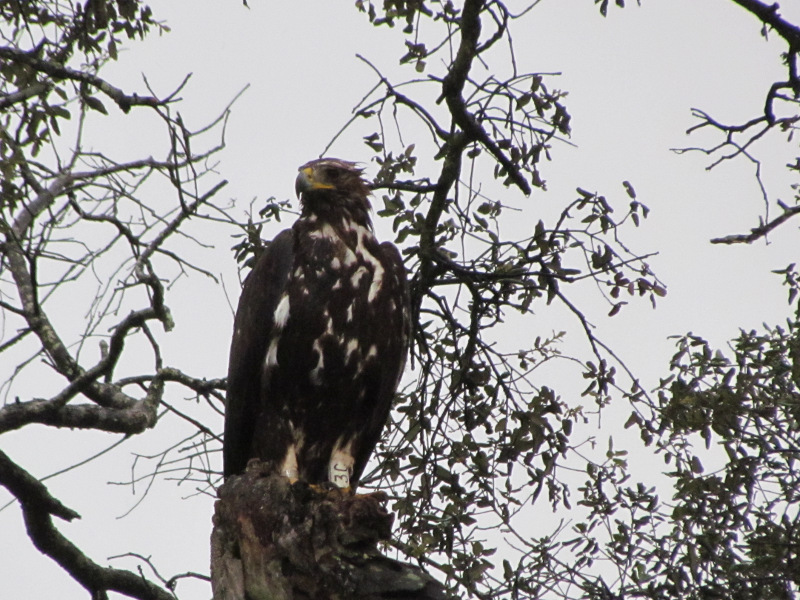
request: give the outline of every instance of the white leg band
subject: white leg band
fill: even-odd
[[[352,464],[348,465],[340,462],[334,462],[332,461],[329,466],[329,481],[341,488],[346,488],[350,487],[350,481],[352,473]]]

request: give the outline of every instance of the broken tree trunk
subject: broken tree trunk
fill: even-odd
[[[444,587],[417,567],[385,557],[378,551],[378,543],[390,537],[393,518],[384,508],[385,498],[378,495],[359,496],[337,491],[319,492],[300,482],[292,484],[284,477],[268,473],[260,462],[253,460],[244,474],[230,477],[219,490],[219,499],[216,504],[211,542],[211,574],[214,600],[317,600],[446,599]]]

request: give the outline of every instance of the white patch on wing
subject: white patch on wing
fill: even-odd
[[[373,266],[373,274],[371,283],[368,294],[368,301],[372,302],[375,298],[382,287],[385,271],[379,259],[374,255],[368,251],[364,242],[365,237],[373,235],[368,230],[361,228],[358,233],[358,240],[357,251],[362,260]]]
[[[277,356],[279,337],[275,336],[272,339],[268,348],[265,360],[265,367],[268,368],[274,367],[278,365]]]
[[[376,344],[372,344],[369,349],[366,356],[367,359],[372,359],[376,358],[378,353]]]
[[[318,239],[326,238],[332,241],[336,241],[339,238],[334,228],[328,222],[324,222],[320,228],[312,230],[309,234],[310,237]]]
[[[331,261],[330,265],[332,269],[336,270],[340,269],[341,265],[341,261],[336,257],[334,257]]]
[[[357,351],[358,347],[358,339],[351,339],[346,346],[346,355],[345,362],[348,363],[352,355]]]
[[[326,333],[330,335],[334,335],[334,326],[333,319],[330,313],[329,309],[326,308],[323,313],[323,315],[327,320],[326,329]]]
[[[345,253],[344,260],[344,266],[351,266],[357,262],[357,257],[355,253],[347,247],[347,252]]]
[[[309,375],[312,382],[317,385],[321,384],[322,378],[322,372],[324,368],[324,361],[323,350],[319,339],[316,339],[312,347],[318,354],[318,361],[316,366],[311,370]]]
[[[367,268],[363,266],[360,266],[353,275],[351,279],[351,284],[355,290],[360,287],[360,283],[362,278],[369,275],[369,272]]]
[[[368,301],[372,303],[382,287],[384,275],[384,270],[379,260],[375,259],[374,263],[375,265],[375,269],[368,295]]]
[[[371,232],[366,228],[362,226],[349,223],[347,228],[355,231],[357,242],[355,252],[348,246],[346,246],[347,250],[344,259],[344,266],[351,266],[358,262],[364,252],[363,239],[367,236],[372,236]]]
[[[354,305],[355,304],[351,303],[348,308],[347,311],[347,322],[349,323],[353,321],[354,311]]]
[[[276,307],[273,317],[274,328],[281,329],[287,324],[290,312],[290,300],[288,294],[284,294]]]

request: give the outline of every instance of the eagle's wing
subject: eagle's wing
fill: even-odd
[[[380,246],[390,274],[392,286],[391,301],[386,304],[394,327],[401,332],[400,338],[397,342],[392,344],[392,353],[389,359],[386,381],[387,385],[391,387],[391,396],[393,397],[404,371],[411,335],[411,320],[410,291],[404,262],[398,248],[390,242],[383,242]]]
[[[407,355],[410,336],[410,300],[405,265],[397,248],[392,243],[384,242],[380,246],[382,264],[389,276],[377,298],[377,304],[374,308],[374,322],[366,325],[371,328],[377,327],[387,334],[381,345],[380,359],[377,364],[372,364],[369,368],[379,370],[376,374],[377,385],[376,404],[370,408],[371,414],[362,433],[363,438],[356,453],[352,481],[354,487],[359,480],[388,420],[397,388],[403,373]],[[365,379],[370,380],[371,376],[367,374]]]
[[[261,388],[262,374],[276,306],[287,285],[294,260],[294,232],[288,229],[281,232],[264,250],[244,283],[235,318],[234,331],[230,352],[227,385],[225,424],[223,447],[223,471],[225,477],[243,472],[251,455],[256,419],[261,407]]]

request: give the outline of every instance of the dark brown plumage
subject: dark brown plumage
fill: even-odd
[[[275,471],[313,483],[330,481],[341,487],[355,487],[386,422],[407,354],[408,298],[406,274],[400,254],[391,243],[380,244],[373,235],[369,215],[368,188],[361,171],[351,162],[327,158],[312,161],[301,167],[295,186],[301,198],[301,215],[291,229],[284,230],[265,248],[245,282],[237,309],[229,364],[224,445],[224,476],[243,472],[248,460],[255,457],[274,465]]]

